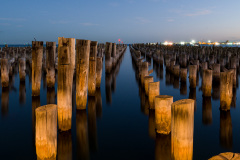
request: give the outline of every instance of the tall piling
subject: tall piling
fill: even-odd
[[[171,112],[171,155],[172,159],[177,160],[185,159],[186,160],[191,160],[193,157],[193,141],[194,121],[194,100],[190,99],[183,99],[172,103]]]
[[[56,159],[57,151],[57,105],[50,104],[45,106],[39,107],[35,110],[36,118],[36,140],[35,138],[36,144],[36,151],[38,159]]]
[[[204,71],[203,69],[203,75],[202,84],[202,88],[203,96],[208,97],[212,96],[211,95],[212,85],[212,70],[205,69]]]
[[[77,109],[86,109],[87,100],[88,84],[89,65],[90,49],[90,40],[83,40],[77,39],[76,42],[77,55],[76,76],[76,101]]]
[[[105,71],[106,73],[110,73],[112,68],[112,60],[111,56],[112,48],[112,43],[108,42],[106,42],[105,51]]]
[[[189,68],[189,77],[190,87],[192,88],[196,88],[197,78],[197,65],[190,65]]]
[[[71,65],[71,55],[70,51],[71,45],[68,38],[60,37],[58,39],[58,82],[57,95],[58,115],[58,125],[60,130],[63,131],[67,131],[71,129],[72,113],[72,93],[73,73],[73,65]]]
[[[6,58],[2,58],[1,61],[1,79],[2,87],[8,87],[9,85],[9,70],[8,59]]]
[[[155,109],[155,97],[160,94],[160,82],[150,82],[148,86],[150,87],[148,87],[149,89],[149,101],[150,109]]]
[[[56,42],[46,42],[46,65],[47,69],[46,70],[47,72],[46,77],[47,83],[47,87],[52,88],[50,87],[54,87],[55,83],[55,60],[56,46]]]
[[[157,133],[164,134],[169,134],[171,131],[171,105],[173,102],[173,96],[164,95],[160,95],[155,97],[155,111],[156,129]]]
[[[220,77],[220,109],[223,110],[230,110],[230,108],[232,100],[233,81],[233,75],[231,71],[224,71],[226,72],[221,72]]]
[[[41,41],[32,41],[32,96],[39,96],[40,94],[41,81],[42,69],[43,50],[43,42]]]

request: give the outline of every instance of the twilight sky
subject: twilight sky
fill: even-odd
[[[5,0],[0,3],[0,44],[6,43],[11,44],[19,44],[31,42],[35,38],[42,41],[57,41],[57,37],[64,37],[93,40],[101,42],[107,42],[105,41],[116,42],[120,38],[124,43],[149,42],[162,42],[166,40],[177,42],[181,41],[200,40],[224,41],[229,40],[233,41],[240,40],[240,12],[239,8],[240,4],[240,0],[203,0],[199,1],[189,0],[30,0]]]

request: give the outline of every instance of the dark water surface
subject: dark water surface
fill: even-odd
[[[144,104],[144,92],[139,86],[136,75],[129,48],[127,50],[120,63],[111,74],[105,74],[104,61],[101,87],[98,96],[95,98],[101,99],[94,110],[87,109],[85,114],[83,111],[76,111],[75,93],[73,93],[73,105],[72,124],[71,131],[64,133],[58,132],[58,142],[57,159],[156,159],[160,156],[168,156],[171,150],[171,139],[167,136],[160,136],[155,134],[152,125],[153,113],[148,111]],[[172,95],[175,101],[182,99],[192,98],[196,98],[196,105],[194,119],[194,130],[193,159],[207,159],[220,153],[229,151],[240,153],[240,100],[237,98],[239,94],[239,88],[236,89],[232,105],[230,112],[223,112],[219,110],[220,104],[219,86],[214,86],[212,98],[203,98],[201,88],[202,77],[199,73],[198,85],[196,89],[190,89],[188,80],[186,84],[181,84],[180,80],[175,79],[171,74],[166,72],[165,67],[161,68],[150,59],[151,65],[150,69],[154,69],[153,75],[155,81],[160,81],[160,95]],[[35,121],[34,108],[40,105],[46,105],[48,101],[53,101],[57,102],[57,82],[55,85],[55,90],[50,90],[46,88],[45,76],[42,76],[41,91],[40,97],[36,98],[32,98],[31,93],[30,70],[27,63],[27,75],[25,84],[20,83],[17,64],[14,75],[10,78],[11,86],[9,89],[1,89],[0,96],[1,105],[0,124],[1,128],[0,135],[0,140],[1,146],[0,153],[1,159],[37,159],[35,144]],[[82,137],[79,131],[79,127],[84,119],[88,122],[87,130],[88,134],[87,143],[83,143]],[[89,97],[88,104],[93,104],[93,100]]]

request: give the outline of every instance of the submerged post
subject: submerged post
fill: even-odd
[[[32,41],[32,96],[39,96],[40,94],[41,81],[42,67],[43,50],[43,42],[41,41]]]
[[[86,109],[87,100],[88,82],[89,63],[90,49],[90,40],[81,40],[77,39],[76,42],[77,56],[76,75],[76,101],[77,109]]]
[[[57,154],[57,105],[50,104],[45,106],[39,107],[35,110],[36,116],[36,143],[35,141],[36,147],[36,152],[38,159],[55,159]]]
[[[173,96],[164,95],[160,95],[155,97],[155,111],[156,129],[157,133],[164,134],[169,134],[171,131],[171,105],[173,102]]]

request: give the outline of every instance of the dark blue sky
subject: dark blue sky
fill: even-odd
[[[227,40],[240,40],[240,21],[239,17],[240,13],[239,8],[240,4],[240,0],[204,0],[200,1],[186,0],[5,0],[0,2],[0,44],[6,43],[13,44],[17,44],[30,42],[35,39],[45,41],[57,41],[57,37],[62,37],[60,36],[82,39],[97,40],[95,41],[104,42],[108,41],[115,42],[120,38],[124,43],[147,42],[162,42],[166,40],[177,42],[182,41],[190,41],[191,39],[200,40],[224,41]]]

